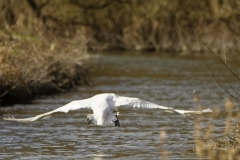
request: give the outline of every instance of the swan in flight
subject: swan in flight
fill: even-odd
[[[118,110],[120,107],[127,106],[135,107],[140,108],[155,108],[162,109],[168,112],[173,112],[178,113],[182,115],[197,114],[208,113],[213,111],[209,109],[207,109],[200,111],[175,110],[174,108],[162,106],[153,103],[137,98],[133,98],[120,96],[113,93],[104,93],[102,94],[98,94],[90,98],[86,99],[73,101],[61,107],[49,112],[38,115],[34,117],[19,119],[15,119],[14,117],[2,118],[5,120],[15,121],[25,123],[27,123],[42,119],[49,117],[54,114],[57,113],[61,112],[68,113],[69,111],[76,110],[83,108],[88,108],[94,113],[92,114],[88,114],[87,117],[87,124],[91,125],[91,123],[99,125],[103,125],[113,123],[115,123],[115,126],[119,126],[120,128],[120,123],[118,119]]]

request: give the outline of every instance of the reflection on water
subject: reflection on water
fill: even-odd
[[[51,118],[28,124],[23,124],[0,120],[0,159],[94,159],[98,160],[118,158],[119,159],[159,159],[160,155],[159,145],[160,143],[159,133],[163,130],[167,131],[168,136],[163,147],[170,155],[170,159],[177,158],[198,158],[193,154],[188,154],[182,153],[183,150],[193,148],[194,137],[193,126],[193,122],[182,116],[168,113],[155,109],[150,110],[129,108],[120,110],[120,118],[121,128],[117,128],[112,125],[108,126],[87,126],[85,122],[88,111],[84,109],[66,114],[58,114]],[[200,103],[206,108],[213,108],[217,106],[223,107],[225,99],[228,96],[218,86],[206,66],[207,61],[215,71],[216,76],[223,74],[228,75],[229,73],[224,70],[211,60],[188,59],[178,58],[118,56],[102,56],[100,59],[100,66],[92,75],[95,85],[80,87],[78,92],[71,92],[42,99],[38,99],[32,105],[17,105],[3,109],[8,113],[3,116],[26,117],[30,117],[59,107],[73,100],[87,98],[96,94],[106,92],[113,92],[120,95],[137,97],[163,105],[184,109],[184,108],[196,110],[199,105],[193,101],[193,97],[197,96],[201,98]],[[215,121],[216,126],[223,127],[224,119]],[[206,126],[211,119],[205,114],[206,121],[201,125]],[[230,80],[235,87],[239,87],[234,80]],[[221,130],[215,133],[219,134]]]

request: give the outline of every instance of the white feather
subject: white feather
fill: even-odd
[[[61,107],[49,112],[38,115],[34,117],[20,119],[16,119],[13,117],[4,118],[4,120],[16,121],[24,123],[32,122],[38,120],[49,117],[50,116],[56,113],[62,112],[67,113],[73,110],[77,110],[83,108],[88,108],[92,110],[93,114],[92,115],[88,115],[88,118],[90,118],[91,122],[100,125],[108,124],[116,120],[116,114],[117,107],[121,108],[123,106],[142,108],[155,108],[162,109],[169,112],[175,112],[183,115],[194,114],[199,114],[212,112],[212,110],[208,109],[201,111],[176,110],[170,107],[161,106],[138,98],[134,98],[119,96],[115,94],[111,93],[102,93],[104,94],[99,94],[87,99],[73,101]]]

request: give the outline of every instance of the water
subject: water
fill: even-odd
[[[136,109],[130,108],[121,110],[119,118],[121,124],[121,128],[117,128],[112,125],[106,126],[87,126],[85,122],[88,110],[84,109],[66,114],[58,114],[51,118],[28,124],[22,124],[14,122],[0,120],[0,159],[94,159],[98,160],[113,159],[161,159],[161,147],[169,154],[168,159],[198,159],[197,155],[190,153],[184,153],[185,150],[193,148],[194,140],[194,132],[193,127],[194,121],[188,119],[180,115],[167,113],[156,109]],[[210,65],[215,75],[224,86],[228,86],[227,82],[223,80],[222,75],[226,76],[233,87],[239,90],[238,82],[221,64],[214,60],[210,59],[201,59],[162,57],[130,56],[106,55],[99,58],[99,65],[92,74],[93,84],[89,86],[83,86],[75,89],[75,91],[35,100],[33,104],[27,105],[16,105],[13,107],[2,108],[6,113],[2,117],[13,116],[19,118],[34,116],[38,114],[52,110],[65,104],[73,100],[87,98],[99,93],[109,92],[113,92],[120,95],[138,97],[162,105],[169,106],[181,109],[187,109],[196,110],[200,105],[206,108],[211,108],[220,107],[222,116],[218,119],[212,120],[207,114],[203,118],[202,128],[212,122],[218,127],[215,132],[216,135],[221,135],[225,121],[224,107],[225,99],[230,96],[224,92],[215,81],[206,63]],[[165,141],[160,140],[160,132],[164,130],[167,134]],[[200,102],[194,102],[194,97],[200,98]]]

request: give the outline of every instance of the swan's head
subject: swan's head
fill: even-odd
[[[85,122],[89,125],[92,124],[96,124],[97,120],[96,122],[96,119],[95,119],[93,114],[88,114],[87,117],[87,121]]]

